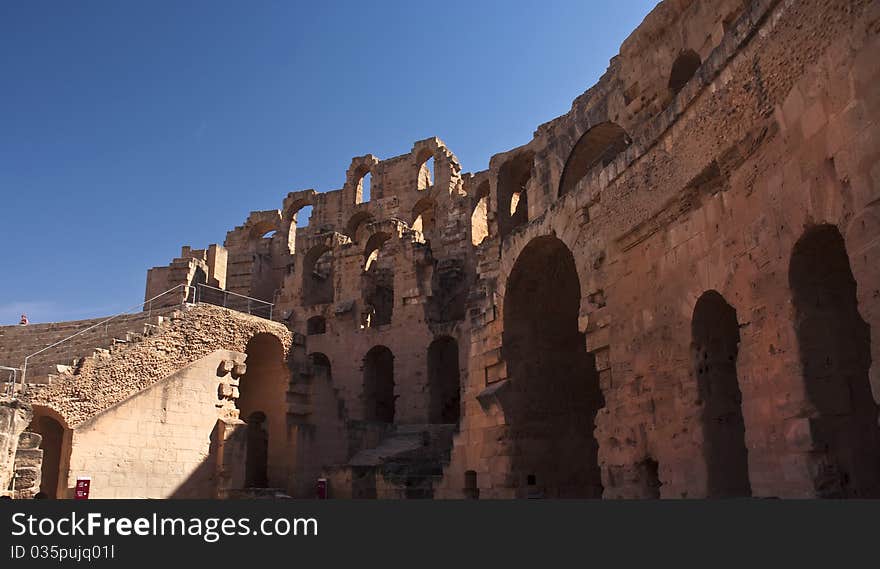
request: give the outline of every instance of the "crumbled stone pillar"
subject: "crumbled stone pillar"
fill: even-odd
[[[31,421],[32,413],[30,406],[16,399],[0,399],[0,495],[9,495],[11,482],[14,470],[16,453],[19,447],[19,437]],[[39,474],[36,481],[39,486]]]

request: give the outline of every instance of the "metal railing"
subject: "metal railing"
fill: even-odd
[[[133,306],[125,311],[112,316],[62,339],[39,350],[25,357],[23,365],[21,369],[21,388],[24,389],[26,382],[28,364],[30,359],[53,348],[57,347],[65,343],[90,331],[104,326],[105,332],[108,333],[109,323],[124,316],[129,316],[135,314],[135,309],[139,309],[138,312],[148,312],[148,316],[152,315],[153,304],[159,299],[176,291],[182,290],[186,290],[180,302],[168,304],[165,304],[161,307],[169,307],[184,303],[191,293],[192,285],[181,284],[174,287],[140,303]],[[12,388],[14,393],[15,385]]]
[[[88,332],[103,327],[105,335],[109,335],[109,326],[111,322],[125,316],[130,316],[142,311],[150,317],[154,308],[170,308],[189,303],[207,303],[268,319],[272,319],[273,304],[266,301],[213,287],[209,285],[199,283],[195,285],[180,284],[134,306],[125,311],[100,321],[26,356],[21,369],[1,366],[0,371],[12,371],[12,382],[7,382],[6,389],[13,396],[16,390],[16,383],[20,382],[20,390],[25,388],[29,361],[34,357],[68,342]],[[170,301],[166,297],[177,291],[180,296],[179,300]]]
[[[200,283],[195,286],[195,302],[211,304],[231,309],[267,319],[272,319],[273,303],[244,295],[220,289],[203,283]]]
[[[15,387],[17,380],[18,374],[21,370],[19,368],[15,368],[4,366],[0,366],[0,372],[11,372],[10,376],[10,380],[7,380],[4,385],[4,389],[5,395],[10,397],[14,397],[15,393]]]

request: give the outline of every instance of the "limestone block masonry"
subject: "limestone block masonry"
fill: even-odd
[[[538,127],[529,143],[491,157],[486,170],[468,173],[439,137],[416,142],[406,154],[385,159],[369,154],[353,158],[339,190],[296,190],[281,198],[279,209],[252,212],[219,243],[198,250],[186,245],[169,265],[148,271],[145,299],[176,286],[206,286],[273,304],[271,320],[249,315],[241,304],[224,308],[211,295],[167,299],[149,332],[107,347],[99,337],[76,345],[76,365],[45,356],[46,384],[21,396],[34,409],[29,431],[41,436],[40,489],[64,497],[78,474],[92,474],[96,497],[253,496],[313,497],[318,477],[327,479],[331,498],[513,498],[880,497],[880,115],[880,3],[867,0],[668,0],[660,3],[625,41],[597,83],[575,99],[569,112]],[[18,367],[23,353],[48,340],[53,330],[26,331],[0,328],[0,364]],[[3,421],[7,457],[20,435]]]

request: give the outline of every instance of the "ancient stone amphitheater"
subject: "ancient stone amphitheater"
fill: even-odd
[[[439,138],[417,141],[409,153],[385,159],[370,155],[353,158],[341,190],[290,192],[274,210],[254,212],[219,245],[182,249],[179,259],[148,271],[144,309],[108,320],[0,327],[0,364],[12,369],[0,413],[0,484],[17,495],[70,496],[78,476],[91,477],[91,497],[314,497],[320,486],[333,498],[508,498],[857,497],[880,495],[880,168],[880,3],[864,0],[665,0],[627,39],[599,82],[574,100],[570,112],[538,127],[529,143],[492,157],[487,169],[469,174]]]

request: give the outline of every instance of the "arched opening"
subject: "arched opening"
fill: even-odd
[[[312,214],[313,206],[309,205],[305,205],[301,209],[294,214],[293,219],[295,227],[303,228],[309,226],[310,220]]]
[[[62,481],[66,484],[66,475],[62,476],[61,470],[63,458],[62,451],[64,443],[65,428],[60,422],[50,416],[40,415],[34,417],[27,430],[41,435],[42,439],[39,448],[43,451],[41,471],[40,491],[45,493],[48,497],[53,499],[63,497],[58,495],[59,485]]]
[[[631,142],[625,131],[619,126],[612,122],[605,122],[592,127],[583,134],[573,148],[567,160],[561,176],[558,195],[562,196],[574,190],[580,181],[584,179],[595,168],[602,168],[610,164],[619,153],[627,148]]]
[[[326,319],[322,316],[315,316],[307,319],[307,335],[318,335],[326,333]]]
[[[364,375],[363,390],[364,416],[365,420],[389,423],[393,423],[395,414],[394,375],[394,358],[392,353],[386,346],[376,346],[367,353],[363,361],[363,371]]]
[[[268,432],[265,425],[267,417],[262,411],[255,411],[246,418],[247,428],[247,443],[245,477],[245,488],[268,488]]]
[[[424,150],[420,156],[419,163],[419,171],[417,185],[417,190],[424,190],[430,187],[434,184],[435,176],[434,174],[435,170],[434,166],[435,162],[433,151],[428,150]]]
[[[333,252],[329,247],[322,245],[312,248],[307,254],[303,263],[303,306],[310,306],[329,303],[333,302],[335,293],[333,279]]]
[[[390,235],[383,233],[376,233],[369,239],[365,248],[365,267],[362,276],[362,296],[367,309],[367,315],[364,321],[364,327],[372,327],[390,324],[392,319],[394,304],[394,270],[393,259],[382,255],[383,246],[390,240]]]
[[[673,96],[684,88],[684,87],[694,75],[701,65],[701,58],[695,51],[688,49],[681,52],[674,62],[670,74],[668,86]]]
[[[187,292],[187,302],[192,303],[197,302],[201,297],[200,285],[207,285],[207,275],[203,269],[199,266],[197,266],[189,283],[189,287],[191,287]]]
[[[489,183],[487,179],[479,186],[475,196],[476,202],[472,212],[470,228],[471,228],[471,240],[473,245],[479,245],[484,239],[488,237],[488,211]]]
[[[458,424],[460,417],[460,382],[459,351],[457,341],[449,336],[436,339],[431,343],[428,349],[429,416],[429,423]]]
[[[364,169],[359,175],[356,190],[356,203],[365,203],[371,201],[371,171]]]
[[[259,240],[265,238],[270,238],[276,232],[277,228],[276,224],[268,221],[261,221],[255,223],[250,229],[248,233],[249,239],[253,241]]]
[[[813,408],[811,427],[815,446],[823,450],[814,482],[819,497],[880,497],[880,430],[877,423],[878,407],[873,398],[869,381],[871,329],[858,312],[857,285],[852,273],[843,237],[834,225],[821,225],[808,229],[794,246],[789,271],[789,279],[795,314],[795,327],[805,388]]]
[[[286,444],[287,438],[287,393],[290,377],[284,358],[283,346],[276,336],[266,333],[260,333],[251,338],[246,347],[246,372],[239,380],[239,396],[237,403],[240,418],[247,423],[246,483],[247,487],[263,487],[286,488],[285,467],[288,455]]]
[[[513,446],[512,473],[517,477],[520,496],[528,486],[527,481],[530,475],[536,482],[530,491],[552,498],[599,498],[603,494],[598,459],[598,444],[593,435],[596,413],[604,404],[594,357],[586,351],[584,335],[577,329],[581,295],[580,283],[572,253],[561,240],[550,236],[533,239],[521,252],[508,279],[503,307],[504,325],[502,354],[506,360],[511,394],[505,410]]]
[[[411,228],[421,233],[427,237],[433,235],[435,228],[435,202],[429,198],[424,198],[418,202],[413,209],[413,222]]]
[[[502,239],[506,237],[511,231],[528,222],[528,204],[527,187],[532,175],[534,156],[532,152],[525,152],[514,157],[503,164],[499,169],[498,182],[499,210],[500,217],[499,222]]]
[[[640,476],[643,482],[643,493],[642,497],[648,499],[661,499],[661,488],[662,484],[659,475],[659,463],[653,457],[647,457],[637,464],[637,468]]]
[[[745,442],[745,428],[742,410],[742,394],[739,386],[736,366],[740,339],[738,320],[735,309],[716,291],[706,291],[698,300],[695,306],[692,322],[692,360],[702,407],[703,449],[707,470],[707,496],[713,498],[751,496],[747,449]]]
[[[374,222],[373,216],[367,212],[362,211],[354,214],[346,226],[346,234],[351,238],[354,243],[363,243],[365,239],[369,236],[369,224]]]

